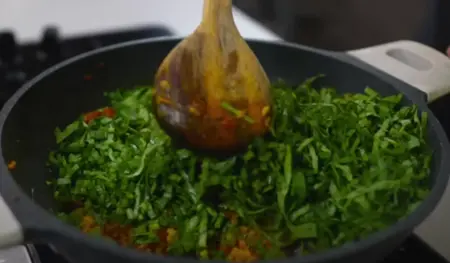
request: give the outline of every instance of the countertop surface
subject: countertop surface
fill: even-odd
[[[151,24],[161,24],[172,30],[175,34],[183,36],[187,35],[193,31],[200,21],[202,13],[202,0],[97,0],[93,1],[83,0],[72,1],[68,0],[0,0],[0,29],[13,29],[16,33],[18,40],[23,41],[33,40],[39,38],[43,27],[47,25],[55,25],[59,26],[64,37],[90,32],[94,33],[99,31],[140,26]],[[248,38],[275,40],[281,39],[276,35],[239,10],[233,9],[234,17],[241,34]]]
[[[200,20],[202,11],[202,0],[97,0],[93,1],[83,0],[72,1],[66,0],[0,0],[0,30],[10,29],[14,31],[18,40],[22,42],[32,41],[40,38],[42,30],[47,25],[57,25],[64,37],[109,30],[122,29],[153,24],[159,24],[165,26],[177,35],[184,36],[192,32]],[[448,246],[450,239],[450,191],[447,191],[436,211],[416,230],[417,234],[427,243],[450,261],[450,250]],[[278,36],[239,10],[234,9],[235,20],[238,28],[245,38],[272,40],[281,40]],[[20,260],[7,260],[0,251],[0,263],[25,263]]]

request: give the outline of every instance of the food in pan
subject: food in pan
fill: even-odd
[[[170,138],[161,130],[151,112],[152,90],[148,86],[109,93],[110,106],[83,115],[63,129],[56,129],[57,149],[49,155],[50,166],[58,177],[53,183],[55,197],[61,204],[61,218],[90,234],[108,237],[123,245],[158,254],[197,257],[203,259],[224,259],[235,262],[244,262],[289,256],[292,252],[304,255],[318,252],[360,239],[391,225],[414,210],[428,194],[430,164],[432,153],[427,144],[427,114],[419,112],[416,106],[401,106],[402,95],[382,96],[368,87],[363,94],[338,94],[332,87],[313,88],[315,78],[310,78],[296,88],[281,82],[273,83],[274,113],[271,131],[266,137],[256,139],[244,153],[224,159],[196,155],[188,150],[172,147]]]

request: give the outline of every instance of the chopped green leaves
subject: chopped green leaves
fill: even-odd
[[[271,250],[264,247],[255,248],[262,260],[280,256],[280,248],[298,242],[301,253],[308,254],[363,238],[369,234],[389,226],[412,211],[427,196],[431,154],[426,142],[427,114],[418,112],[417,106],[402,106],[402,95],[382,97],[374,89],[366,88],[363,94],[339,94],[332,88],[313,89],[314,77],[293,89],[282,83],[275,83],[272,89],[274,100],[274,116],[272,133],[263,138],[257,138],[244,153],[225,160],[196,156],[189,151],[172,148],[170,139],[159,127],[151,111],[151,91],[147,86],[128,91],[119,91],[108,94],[116,114],[114,118],[99,117],[86,124],[81,118],[65,128],[55,132],[58,149],[50,155],[49,160],[59,175],[55,183],[55,198],[62,201],[81,201],[84,205],[83,210],[93,214],[98,221],[132,225],[134,243],[138,245],[158,242],[157,230],[169,228],[176,229],[177,239],[167,247],[170,254],[178,255],[195,254],[202,258],[225,258],[223,252],[214,253],[208,250],[217,241],[233,245],[240,237],[234,236],[238,226],[246,226],[256,230],[273,245]],[[78,211],[63,217],[73,224],[79,224],[81,215]],[[225,102],[221,106],[236,117],[247,117]],[[224,215],[231,211],[239,217],[236,223]]]
[[[58,128],[56,128],[55,133],[56,141],[58,144],[62,142],[66,139],[73,133],[79,129],[80,123],[79,121],[70,124],[62,131]]]
[[[234,117],[240,118],[241,117],[246,121],[251,124],[255,123],[254,122],[254,120],[250,117],[246,115],[242,112],[234,107],[230,104],[226,102],[222,102],[221,105],[221,107],[229,112],[234,115]]]

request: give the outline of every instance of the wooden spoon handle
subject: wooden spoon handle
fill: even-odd
[[[215,11],[220,10],[224,11],[224,10],[228,11],[231,10],[232,6],[232,0],[204,0],[204,13],[208,13],[210,11]]]
[[[235,27],[232,12],[232,0],[204,0],[203,13],[202,25],[207,28],[214,29],[214,27],[220,26],[225,27],[230,26]]]

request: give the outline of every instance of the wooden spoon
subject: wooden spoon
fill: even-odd
[[[272,104],[269,90],[270,84],[267,76],[255,55],[240,34],[234,22],[232,12],[232,0],[204,0],[204,9],[202,22],[193,33],[177,45],[168,55],[162,63],[156,75],[155,92],[153,98],[154,112],[161,126],[171,137],[184,146],[195,150],[218,151],[235,151],[246,147],[254,137],[264,135],[268,130],[271,122]]]

